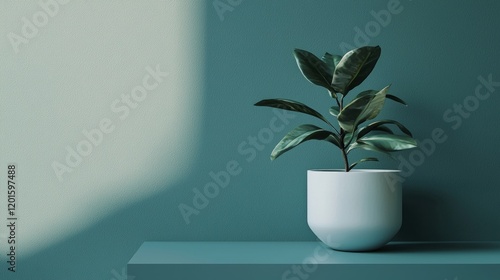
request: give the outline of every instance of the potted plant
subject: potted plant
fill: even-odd
[[[389,85],[379,90],[365,90],[353,97],[349,103],[346,99],[348,93],[367,78],[375,66],[381,54],[381,48],[377,46],[366,46],[352,50],[341,56],[327,53],[320,59],[313,54],[304,50],[294,49],[294,55],[298,66],[304,77],[312,83],[327,89],[334,105],[329,108],[330,115],[336,119],[335,125],[317,111],[302,103],[287,99],[267,99],[259,101],[254,105],[272,107],[307,114],[317,118],[327,125],[328,130],[312,124],[304,124],[297,127],[284,136],[271,153],[272,160],[300,144],[310,140],[320,140],[329,142],[339,149],[344,163],[344,169],[307,170],[307,218],[309,226],[319,239],[333,249],[348,251],[364,251],[376,249],[389,242],[400,229],[402,217],[402,199],[401,180],[396,180],[399,170],[362,169],[352,169],[360,163],[368,161],[379,161],[374,157],[367,157],[352,163],[348,162],[351,151],[359,149],[386,154],[416,147],[417,144],[409,130],[399,122],[387,119],[368,122],[378,116],[387,99],[406,105],[404,101],[388,92]]]

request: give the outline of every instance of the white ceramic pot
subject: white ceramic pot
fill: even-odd
[[[381,247],[391,240],[401,227],[402,219],[402,195],[401,180],[397,180],[400,171],[394,170],[365,170],[358,169],[347,172],[340,170],[308,170],[307,177],[307,218],[309,227],[320,240],[332,249],[344,251],[370,251]]]

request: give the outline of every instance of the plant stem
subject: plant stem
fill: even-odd
[[[340,140],[342,156],[343,158],[345,170],[347,172],[349,172],[349,164],[347,155],[346,151],[346,147],[344,145],[344,141],[345,133],[343,129],[341,129]]]
[[[345,136],[346,134],[344,130],[345,129],[340,128],[340,134],[339,132],[340,140],[340,148],[341,150],[344,163],[345,171],[348,172],[349,172],[349,163],[347,155],[346,148],[344,141]],[[342,95],[342,97],[340,100],[336,99],[340,112],[343,108],[343,103],[344,95]]]

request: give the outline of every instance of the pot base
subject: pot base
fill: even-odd
[[[326,245],[332,249],[340,251],[351,251],[355,252],[368,251],[372,251],[378,249],[388,243],[394,236],[398,232],[399,228],[376,229],[366,230],[357,229],[351,230],[315,227],[310,225],[310,227],[318,238]]]

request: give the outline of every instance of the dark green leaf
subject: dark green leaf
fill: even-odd
[[[407,104],[401,99],[391,94],[386,94],[386,98],[395,101],[404,105],[407,106]],[[377,91],[375,90],[367,90],[358,94],[357,97],[359,97],[367,95],[373,95],[377,93]]]
[[[334,133],[323,129],[314,125],[306,124],[297,127],[288,133],[276,146],[273,150],[271,154],[271,160],[274,160],[287,151],[306,141],[311,140],[325,140]]]
[[[412,138],[408,136],[404,135],[380,134],[376,134],[378,135],[373,135],[365,136],[357,140],[358,143],[367,144],[371,145],[380,149],[387,152],[397,151],[402,150],[409,149],[417,147],[417,142]]]
[[[324,140],[333,144],[340,148],[340,140],[338,136],[339,135],[337,135],[333,133],[330,135],[325,139]]]
[[[266,99],[258,102],[253,105],[258,106],[264,106],[277,108],[292,111],[298,112],[314,116],[322,120],[331,126],[332,126],[330,122],[323,116],[320,113],[304,104],[296,101],[285,99]]]
[[[342,57],[342,56],[337,55],[333,55],[327,52],[326,52],[322,59],[328,66],[330,71],[330,75],[333,75],[333,73],[337,65],[340,61]]]
[[[386,97],[387,98],[402,104],[406,106],[408,105],[401,99],[391,94],[387,94]]]
[[[329,110],[330,114],[336,117],[337,117],[339,113],[339,109],[340,110],[338,106],[332,106]]]
[[[356,165],[363,162],[372,161],[378,161],[378,159],[374,157],[370,157],[368,158],[364,158],[354,163],[349,166],[349,170],[353,169]]]
[[[397,126],[402,132],[411,137],[413,137],[411,133],[405,126],[398,122],[393,120],[380,120],[382,121],[377,121],[370,124],[360,129],[359,130],[357,137],[358,140],[370,132],[374,130],[376,130],[382,128],[383,131],[387,131],[387,128],[383,125],[388,124],[393,124]],[[392,131],[389,130],[389,133],[392,134]]]
[[[377,131],[378,131],[391,134],[394,134],[393,131],[386,126],[385,125],[381,125],[377,127],[372,130]]]
[[[377,152],[385,154],[389,156],[391,156],[391,154],[389,152],[379,148],[369,143],[363,143],[355,142],[351,144],[347,150],[347,153],[351,152],[352,150],[360,148],[365,150]]]
[[[332,88],[330,85],[332,78],[331,70],[327,64],[313,54],[305,50],[295,49],[294,52],[294,56],[296,60],[298,66],[305,78],[312,83],[325,88],[330,91]]]
[[[381,50],[379,46],[372,47],[370,46],[363,47],[352,50],[345,54],[337,65],[333,74],[331,85],[336,92],[340,92],[345,96],[348,92],[366,79],[375,66],[381,54]]]
[[[353,135],[353,133],[351,132],[347,133],[346,133],[344,137],[344,146],[348,146],[352,139]]]
[[[355,99],[345,107],[341,111],[338,116],[338,120],[339,124],[344,130],[348,132],[352,132],[356,130],[358,125],[362,123],[367,120],[375,118],[380,112],[384,104],[386,94],[388,87],[384,88],[375,94],[371,95],[364,95],[360,97]]]
[[[366,90],[361,92],[355,97],[358,98],[363,96],[374,95],[379,91],[375,90]]]

